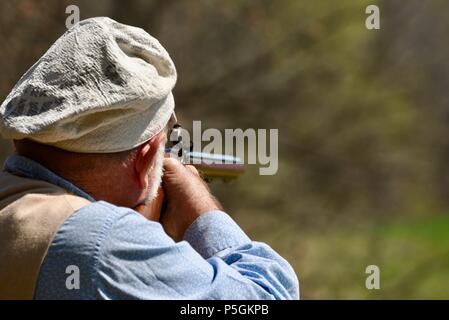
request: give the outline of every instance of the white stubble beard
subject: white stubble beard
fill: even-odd
[[[158,150],[156,154],[155,164],[149,174],[150,175],[149,180],[149,188],[147,197],[145,202],[148,203],[152,202],[157,196],[159,187],[161,186],[163,174],[163,161],[165,154],[165,142],[160,144],[160,145]]]

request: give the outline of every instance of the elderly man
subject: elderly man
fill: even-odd
[[[107,18],[94,18],[82,21],[67,31],[19,81],[0,108],[0,134],[14,141],[16,152],[6,161],[0,180],[0,299],[295,299],[299,297],[298,281],[290,265],[267,245],[252,241],[223,210],[192,166],[184,166],[175,158],[164,158],[167,128],[175,122],[172,90],[176,81],[176,70],[168,54],[158,41],[141,29],[121,24]],[[165,204],[162,211],[162,200],[165,196]]]

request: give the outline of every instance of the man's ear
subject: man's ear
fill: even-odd
[[[140,146],[135,159],[134,166],[135,173],[140,185],[143,189],[148,187],[148,174],[154,164],[156,155],[160,145],[164,141],[165,137],[165,133],[161,132],[155,136],[149,141]]]

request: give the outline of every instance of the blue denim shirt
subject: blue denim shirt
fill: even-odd
[[[41,266],[35,293],[35,299],[299,299],[299,283],[291,265],[267,245],[252,241],[226,213],[219,211],[208,212],[197,219],[187,230],[183,241],[176,243],[164,231],[160,223],[149,221],[133,210],[115,206],[107,202],[97,201],[76,186],[37,163],[25,157],[14,155],[7,159],[4,170],[13,173],[21,173],[31,178],[43,180],[64,188],[72,193],[90,200],[91,204],[79,210],[66,220],[57,233]]]

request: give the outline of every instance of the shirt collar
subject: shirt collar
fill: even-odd
[[[3,170],[10,173],[15,174],[20,174],[27,177],[32,179],[45,181],[58,186],[78,196],[85,198],[90,201],[94,203],[95,199],[85,192],[70,182],[59,176],[40,164],[26,157],[18,155],[13,155],[9,157],[5,162]]]

